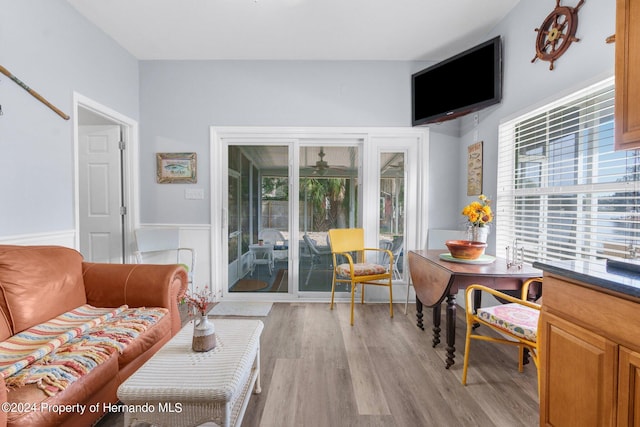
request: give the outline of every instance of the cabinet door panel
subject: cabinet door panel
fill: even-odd
[[[635,426],[640,426],[640,353],[621,347],[619,353],[619,373],[618,396],[618,427]]]
[[[617,368],[617,345],[612,341],[551,314],[542,312],[541,339],[543,375],[543,382],[541,392],[541,424],[548,426],[591,426],[598,427],[615,425],[615,408]]]
[[[616,58],[615,71],[616,75],[615,112],[615,141],[617,149],[640,148],[640,2],[633,0],[617,0],[616,37]]]

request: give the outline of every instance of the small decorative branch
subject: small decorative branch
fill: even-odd
[[[53,105],[40,95],[15,76],[8,71],[7,69],[0,65],[0,73],[4,74],[29,93],[59,115],[61,117],[67,121],[71,117],[64,113]]]

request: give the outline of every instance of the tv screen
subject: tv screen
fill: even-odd
[[[452,119],[500,102],[502,95],[502,54],[501,39],[499,36],[412,75],[412,119],[413,127]]]

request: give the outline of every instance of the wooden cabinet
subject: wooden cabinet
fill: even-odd
[[[640,426],[640,301],[634,298],[603,291],[594,286],[545,273],[540,332],[541,368],[540,401],[540,424],[544,426]]]
[[[615,414],[615,384],[617,347],[615,343],[601,336],[551,314],[547,314],[544,321],[546,355],[544,359],[546,378],[541,394],[546,405],[541,405],[541,412],[544,411],[543,425],[554,426],[614,426]]]
[[[616,7],[616,30],[615,41],[616,45],[615,60],[615,143],[616,149],[627,149],[640,147],[640,0],[617,0]]]
[[[640,426],[640,353],[631,350],[621,346],[619,353],[619,372],[618,419],[618,427],[631,426]]]

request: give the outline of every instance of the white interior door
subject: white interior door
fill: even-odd
[[[121,210],[122,202],[122,172],[120,142],[121,130],[119,125],[97,125],[95,126],[79,126],[78,130],[79,140],[79,178],[80,250],[86,261],[99,262],[118,263],[123,262],[123,219]]]

